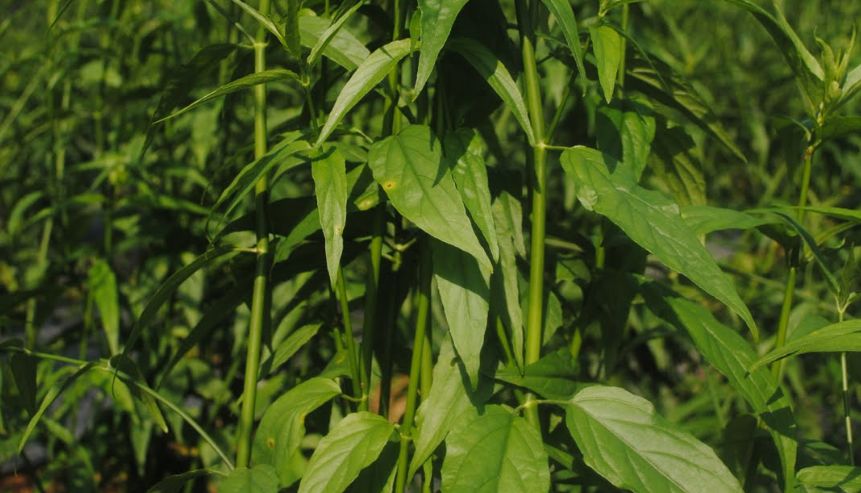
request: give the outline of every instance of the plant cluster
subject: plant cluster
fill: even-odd
[[[861,18],[858,2],[722,0],[184,0],[46,0],[7,3],[0,28],[0,489],[21,478],[40,491],[394,492],[700,491],[860,491],[853,435],[861,373],[861,319],[855,319],[861,167],[861,65],[853,20]]]

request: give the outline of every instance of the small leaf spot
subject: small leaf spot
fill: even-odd
[[[266,440],[266,446],[270,449],[274,449],[275,447],[275,442],[274,438],[270,437],[269,436]]]
[[[396,186],[396,182],[392,180],[388,180],[383,183],[383,185],[384,189],[389,190],[393,190]]]

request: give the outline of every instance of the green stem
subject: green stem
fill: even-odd
[[[238,467],[248,467],[250,463],[252,434],[256,397],[257,383],[263,332],[269,321],[269,299],[270,295],[268,278],[271,260],[269,249],[269,237],[266,213],[268,198],[268,176],[262,175],[255,185],[255,226],[257,242],[257,256],[246,355],[246,362],[243,389],[243,398],[238,432],[236,462]],[[254,138],[255,158],[259,159],[266,154],[267,147],[266,110],[266,92],[264,83],[254,87]],[[254,47],[256,74],[266,70],[266,30],[261,26],[258,30]],[[259,11],[266,16],[269,10],[269,0],[260,0]]]
[[[352,322],[350,318],[349,301],[342,269],[339,267],[336,290],[338,301],[339,301],[344,333],[345,348],[348,354],[348,361],[350,369],[351,383],[354,397],[361,403],[364,394],[360,375],[354,336],[352,326]]]
[[[517,0],[517,15],[520,28],[523,68],[525,81],[528,111],[531,120],[536,143],[532,150],[532,178],[530,182],[532,195],[532,215],[530,257],[530,265],[524,364],[528,365],[537,361],[540,357],[542,338],[543,300],[543,285],[545,254],[546,188],[546,151],[544,140],[544,120],[540,86],[534,48],[535,39],[529,7],[526,0]],[[529,401],[534,400],[534,395],[530,394],[526,397],[526,417],[533,425],[539,426],[537,407],[529,405]]]
[[[797,276],[797,267],[795,259],[789,259],[790,265],[785,287],[775,345],[775,349],[780,349],[785,344],[788,328],[789,317],[791,312]],[[797,216],[799,223],[803,225],[806,212],[804,208],[806,207],[812,170],[812,161],[816,148],[816,144],[808,140],[808,146],[804,149],[802,179],[798,202]],[[786,359],[780,359],[772,365],[772,373],[780,380]]]
[[[854,444],[851,420],[851,407],[850,402],[851,398],[849,392],[848,369],[846,352],[840,352],[842,384],[842,394],[844,421],[847,444],[847,453],[849,464],[855,465],[854,454]],[[843,322],[844,320],[846,305],[838,304],[838,322]]]
[[[385,210],[384,206],[378,206],[374,214],[373,235],[370,242],[369,251],[368,269],[364,305],[364,317],[362,330],[361,357],[360,365],[361,375],[361,380],[363,392],[360,410],[368,411],[372,367],[373,363],[373,350],[375,331],[378,321],[378,297],[382,254],[383,236],[385,228]]]
[[[401,426],[397,476],[395,492],[403,492],[408,480],[408,456],[409,446],[411,441],[419,387],[425,351],[424,347],[427,343],[427,330],[429,323],[430,305],[431,269],[429,253],[426,249],[421,253],[419,280],[419,286],[416,295],[417,316],[413,351],[412,353],[405,413]]]

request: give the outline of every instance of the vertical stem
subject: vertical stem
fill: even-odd
[[[546,151],[544,139],[544,120],[540,86],[534,48],[535,36],[527,0],[517,0],[517,15],[521,36],[522,57],[528,110],[536,143],[532,150],[532,161],[533,167],[530,181],[532,196],[532,216],[530,250],[530,265],[524,364],[528,365],[539,360],[542,340],[543,298],[543,286],[545,251],[546,191]],[[538,416],[537,407],[529,404],[536,398],[530,393],[526,398],[525,412],[528,420],[538,427]]]
[[[779,349],[785,344],[788,328],[789,317],[791,312],[797,275],[797,267],[794,259],[789,259],[790,263],[779,320],[775,345],[775,349]],[[802,179],[798,202],[797,219],[802,225],[806,214],[803,208],[807,205],[808,194],[812,169],[812,161],[817,145],[808,140],[808,146],[804,149]],[[781,359],[772,365],[772,373],[780,380],[784,366],[785,360]]]
[[[354,397],[359,398],[363,395],[363,391],[357,358],[357,354],[350,316],[349,303],[345,282],[343,274],[343,270],[339,268],[336,290],[337,297],[339,301],[343,327],[344,331],[344,337],[350,370],[352,388]]]
[[[431,272],[430,252],[425,247],[421,253],[418,291],[416,295],[417,316],[407,393],[406,408],[400,432],[400,444],[395,492],[403,492],[408,480],[408,456],[409,446],[412,439],[412,432],[417,402],[418,390],[421,379],[422,364],[424,359],[425,346],[428,342],[426,333],[429,324]]]
[[[238,433],[236,467],[249,467],[259,364],[263,331],[269,320],[269,294],[268,278],[270,263],[268,228],[266,211],[268,198],[268,177],[265,175],[260,177],[255,186],[255,226],[257,242],[257,256],[252,298],[251,315],[249,327],[243,390],[243,398]],[[266,92],[264,83],[254,87],[254,138],[255,158],[260,159],[267,152],[266,127]],[[254,45],[255,63],[255,73],[263,72],[266,68],[266,30],[261,26],[258,30]],[[260,0],[259,11],[267,16],[269,9],[269,0]]]
[[[847,444],[847,452],[848,460],[850,465],[855,465],[854,454],[854,444],[851,421],[851,410],[848,377],[848,369],[846,352],[841,352],[840,357],[842,381],[842,396],[844,420]],[[838,305],[838,321],[843,323],[845,313],[846,305]]]

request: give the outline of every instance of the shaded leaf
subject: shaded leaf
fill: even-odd
[[[111,356],[119,351],[119,334],[120,314],[116,278],[109,264],[103,260],[98,260],[90,269],[88,273],[88,287],[91,295],[98,309]]]
[[[346,224],[348,191],[346,170],[344,157],[335,147],[326,150],[311,161],[311,171],[314,182],[316,198],[320,223],[325,240],[326,260],[331,286],[336,286],[340,264],[340,260],[343,250],[343,234]]]
[[[313,67],[321,54],[325,51],[336,38],[344,25],[350,18],[365,2],[357,1],[352,7],[345,12],[322,33],[314,44],[307,58],[307,63],[309,67]],[[356,67],[368,56],[369,52],[356,39],[355,42],[363,49],[355,51],[364,55],[352,57],[344,55],[350,62],[351,67],[345,67],[350,70]],[[351,36],[342,37],[342,44],[346,42],[345,40],[351,38]],[[331,59],[333,55],[328,55]]]
[[[544,4],[553,15],[559,24],[574,59],[578,71],[581,77],[586,79],[587,77],[583,61],[584,57],[582,48],[579,37],[579,32],[576,19],[575,14],[569,0],[543,0]],[[584,91],[586,86],[584,85]]]
[[[273,467],[266,464],[255,465],[253,468],[242,467],[238,467],[229,473],[227,477],[219,483],[219,493],[278,493],[278,480]]]
[[[413,97],[417,97],[424,87],[433,69],[439,54],[446,42],[459,12],[467,2],[467,0],[418,0],[419,8],[421,12],[421,46]]]
[[[583,384],[577,380],[579,376],[577,363],[568,348],[563,348],[544,356],[536,362],[526,366],[522,375],[517,369],[505,368],[498,370],[495,375],[496,379],[527,389],[549,399],[567,399],[572,397],[577,390],[581,388]]]
[[[172,475],[166,477],[147,490],[147,493],[179,493],[186,485],[186,483],[195,479],[205,477],[211,475],[212,471],[208,469],[200,469]]]
[[[798,471],[797,478],[800,483],[806,486],[821,488],[836,489],[846,492],[856,492],[861,490],[861,468],[845,465],[824,465],[807,467]]]
[[[621,64],[624,53],[624,41],[620,34],[614,29],[605,25],[602,25],[589,28],[597,65],[599,82],[602,88],[605,100],[608,104],[612,99],[618,72]]]
[[[321,51],[327,57],[342,67],[348,70],[354,70],[369,56],[370,52],[355,36],[345,29],[339,28]],[[333,25],[330,21],[324,18],[312,15],[299,15],[299,32],[302,45],[313,49],[326,36],[328,31]]]
[[[751,372],[781,359],[809,353],[832,352],[856,352],[861,351],[861,320],[849,320],[843,322],[832,324],[825,327],[786,342],[785,345],[770,352],[763,356],[750,366]]]

